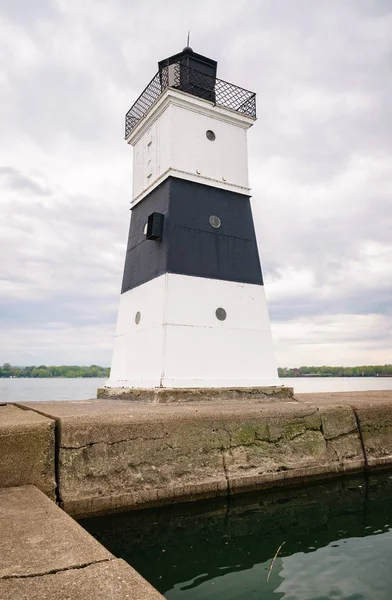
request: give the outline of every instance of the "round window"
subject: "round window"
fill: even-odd
[[[226,310],[220,307],[216,309],[215,313],[218,320],[223,321],[226,319],[227,315]]]
[[[141,317],[141,313],[138,311],[135,316],[135,323],[138,325],[140,323]]]
[[[221,225],[221,221],[219,217],[215,215],[211,215],[209,218],[209,222],[211,226],[215,228],[219,228]]]
[[[215,133],[211,130],[207,130],[206,132],[206,136],[209,141],[214,141],[216,138]]]

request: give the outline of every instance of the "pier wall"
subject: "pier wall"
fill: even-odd
[[[0,487],[33,484],[50,497],[55,497],[62,508],[71,515],[78,517],[236,493],[256,489],[297,483],[314,479],[392,466],[392,392],[357,392],[337,394],[305,394],[294,397],[241,401],[240,397],[226,401],[202,401],[199,396],[195,401],[161,403],[106,399],[72,402],[32,402],[15,405],[0,406],[0,416],[8,414],[8,421],[0,417],[0,440],[2,460],[0,470]]]

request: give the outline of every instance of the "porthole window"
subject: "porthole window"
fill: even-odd
[[[206,132],[206,136],[209,141],[214,141],[216,138],[215,133],[211,130],[207,130]]]
[[[219,217],[215,215],[211,215],[209,218],[209,222],[211,226],[215,228],[219,228],[221,225],[221,221]]]
[[[216,309],[215,313],[218,320],[223,321],[226,319],[227,315],[226,310],[221,307],[220,307]]]
[[[138,311],[135,316],[135,322],[137,326],[139,324],[141,319],[141,315],[140,311]]]

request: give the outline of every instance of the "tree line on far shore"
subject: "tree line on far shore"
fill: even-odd
[[[96,365],[84,366],[70,365],[62,366],[13,366],[6,362],[0,369],[0,378],[19,377],[45,378],[64,377],[70,378],[89,377],[93,377],[104,378],[109,377],[110,368]],[[385,377],[392,377],[392,364],[384,365],[369,365],[353,367],[316,366],[302,366],[298,368],[278,368],[279,377],[372,377],[376,376]]]
[[[392,377],[392,364],[388,364],[384,365],[368,365],[352,367],[319,366],[302,366],[298,368],[278,368],[279,377],[373,377],[377,376],[384,377]]]
[[[109,377],[110,368],[96,365],[84,366],[79,366],[75,365],[71,366],[48,366],[44,365],[36,366],[12,366],[8,363],[6,363],[2,366],[0,366],[0,377],[31,378],[52,378],[56,377],[77,378],[81,377],[85,378],[90,377]]]

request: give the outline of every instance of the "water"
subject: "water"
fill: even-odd
[[[80,523],[118,557],[126,560],[169,600],[334,600],[339,599],[362,600],[389,600],[392,596],[392,473],[385,473],[366,477],[356,477],[284,491],[260,492],[249,495],[188,504],[107,517],[84,519]],[[267,579],[273,557],[283,542],[284,544],[272,566],[269,581]]]
[[[380,390],[392,390],[392,377],[315,377],[303,377],[299,378],[283,378],[279,380],[287,387],[293,387],[296,393],[329,392],[367,391]]]
[[[103,387],[107,379],[95,378],[80,378],[74,379],[70,378],[36,379],[23,378],[17,379],[10,379],[0,378],[0,401],[7,402],[29,401],[74,400],[81,400],[96,398],[97,388]],[[365,378],[287,378],[281,379],[282,385],[293,387],[296,393],[373,390],[392,390],[392,378],[373,377]]]
[[[104,386],[107,379],[99,378],[50,378],[46,379],[42,378],[17,378],[13,379],[9,378],[0,378],[0,402],[50,401],[55,400],[83,400],[97,397],[97,389]]]

